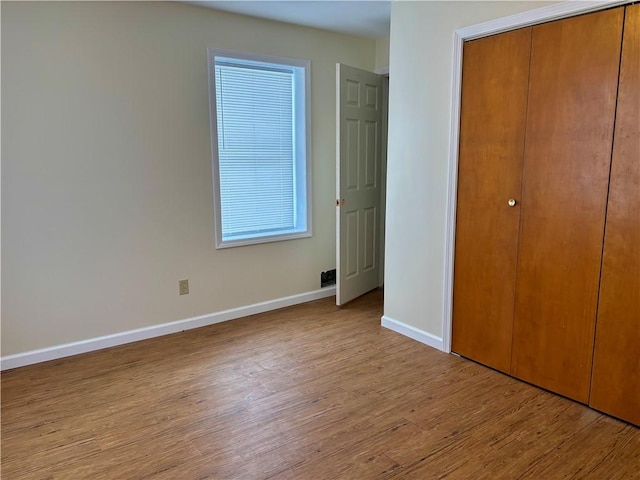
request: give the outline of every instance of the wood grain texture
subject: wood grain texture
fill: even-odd
[[[512,332],[519,222],[519,206],[509,207],[507,203],[510,198],[520,201],[531,39],[531,27],[464,43],[464,47],[456,228],[456,246],[454,267],[453,320],[452,347],[453,351],[504,372],[510,372]]]
[[[640,5],[628,6],[626,11],[612,167],[606,223],[605,238],[590,400],[593,407],[640,425]]]
[[[582,402],[588,402],[605,216],[622,34],[624,7],[544,24],[533,28],[532,50],[523,179],[523,192],[512,353],[512,375]]]
[[[640,471],[640,430],[571,401],[539,389],[459,357],[447,355],[381,327],[382,293],[377,290],[339,310],[331,298],[186,332],[4,372],[2,376],[2,479],[167,479],[288,479],[491,478],[637,478]]]

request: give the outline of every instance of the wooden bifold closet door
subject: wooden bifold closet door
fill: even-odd
[[[640,425],[640,80],[640,3],[626,8],[626,13],[611,176],[605,235],[604,250],[591,388],[590,406]]]
[[[522,213],[517,273],[516,298],[513,332],[512,375],[584,403],[588,402],[598,292],[616,103],[624,7],[540,25],[533,28],[523,182]]]
[[[469,42],[464,45],[460,153],[458,183],[458,205],[456,243],[452,349],[456,352],[507,373],[510,369],[516,261],[518,245],[519,208],[509,208],[508,199],[520,197],[531,39],[531,28],[527,28]]]
[[[454,271],[452,350],[478,362],[635,423],[640,423],[640,114],[640,5],[632,5],[547,23],[468,42],[464,44]]]

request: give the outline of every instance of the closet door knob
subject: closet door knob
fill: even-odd
[[[515,206],[517,202],[515,201],[517,200],[513,199],[514,198],[508,200],[508,206],[513,207]]]

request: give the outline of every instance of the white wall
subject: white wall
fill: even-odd
[[[391,320],[407,324],[419,333],[426,333],[441,339],[443,332],[446,206],[448,175],[448,149],[450,120],[453,36],[456,29],[548,5],[554,2],[421,2],[400,1],[392,3],[390,51],[390,90],[387,199],[385,294],[384,316]]]
[[[341,62],[371,70],[375,67],[375,41],[234,15],[180,3],[116,2],[2,2],[2,356],[206,314],[319,289],[319,272],[335,267],[335,62]],[[313,202],[313,238],[221,250],[214,249],[206,47],[212,47],[310,59],[312,63]],[[190,295],[178,296],[178,279],[190,279]]]

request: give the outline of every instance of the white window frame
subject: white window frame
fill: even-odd
[[[312,166],[311,155],[311,114],[310,61],[308,60],[233,51],[214,48],[207,48],[208,64],[209,103],[210,119],[212,164],[214,216],[214,229],[215,245],[217,249],[312,237]],[[304,107],[304,147],[296,146],[296,158],[303,154],[305,158],[303,162],[304,172],[300,171],[300,160],[296,160],[295,186],[304,185],[306,189],[305,208],[302,214],[306,213],[306,229],[290,233],[282,233],[259,235],[239,239],[223,240],[222,235],[222,225],[220,183],[218,145],[216,91],[215,64],[216,57],[223,57],[236,59],[269,63],[303,68],[304,74],[304,82],[296,82],[296,96],[304,93],[304,105],[296,104],[296,113],[300,113],[301,107]]]

